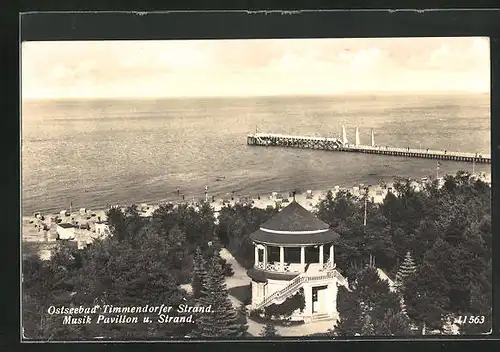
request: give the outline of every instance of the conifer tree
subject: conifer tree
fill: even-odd
[[[389,308],[385,314],[384,319],[380,320],[375,324],[374,335],[379,336],[408,336],[412,333],[409,319],[405,313],[401,311],[397,312]]]
[[[361,331],[362,323],[362,310],[357,292],[350,292],[342,286],[338,288],[337,307],[339,315],[339,320],[333,331],[335,335],[342,336],[354,336]]]
[[[233,306],[229,298],[225,282],[225,278],[223,269],[220,263],[220,255],[213,255],[209,264],[206,281],[202,290],[202,295],[198,301],[198,305],[205,307],[211,306],[211,312],[204,313],[197,320],[197,329],[196,334],[200,337],[225,337],[234,338],[243,337],[247,329],[247,324],[242,322],[237,311]]]
[[[413,276],[416,272],[416,266],[410,252],[408,251],[399,269],[396,274],[395,285],[398,287],[402,287],[400,286],[404,284],[405,279],[406,279],[411,276]]]
[[[198,246],[193,257],[193,261],[192,282],[191,280],[193,296],[196,300],[202,296],[202,290],[206,280],[207,274],[207,267],[205,259],[202,252]]]
[[[445,276],[438,270],[434,266],[432,262],[425,261],[418,269],[416,275],[408,279],[403,287],[402,293],[404,298],[405,309],[410,319],[418,325],[423,330],[424,326],[435,329],[441,328],[442,324],[446,317],[447,313],[447,308],[450,302],[448,294],[449,290],[449,286]]]
[[[279,336],[275,327],[272,321],[273,320],[268,320],[268,321],[264,327],[260,335],[263,337],[274,337]]]
[[[379,332],[385,335],[404,335],[409,333],[408,325],[406,323],[406,317],[401,309],[398,295],[390,290],[387,282],[381,279],[375,269],[371,267],[367,267],[358,273],[357,284],[355,288],[350,292],[343,288],[339,288],[337,301],[340,320],[334,331],[338,336],[354,336],[357,334],[363,336],[368,336],[375,335]],[[388,317],[392,321],[387,322]],[[387,312],[391,312],[390,316]]]

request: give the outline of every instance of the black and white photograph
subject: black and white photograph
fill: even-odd
[[[21,117],[21,325],[23,342],[268,339],[295,337],[349,338],[484,335],[492,332],[492,279],[490,77],[490,41],[485,37],[378,38],[23,41],[20,45]]]

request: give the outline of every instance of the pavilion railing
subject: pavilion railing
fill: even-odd
[[[330,256],[325,263],[323,265],[323,269],[325,270],[334,269],[336,268],[336,264],[334,263],[332,263],[332,259]]]
[[[272,272],[288,273],[295,272],[301,272],[300,268],[301,268],[299,263],[295,263],[291,264],[285,262],[283,266],[278,262],[267,263],[261,262],[257,262],[254,266],[258,269],[267,271]],[[336,264],[332,262],[331,257],[322,265],[322,269],[325,270],[336,269]],[[317,265],[316,262],[312,264]],[[297,270],[292,270],[295,268]]]
[[[284,263],[283,268],[279,262],[268,263],[264,264],[263,262],[258,262],[256,263],[255,264],[255,268],[267,271],[274,272],[292,272],[290,263]]]

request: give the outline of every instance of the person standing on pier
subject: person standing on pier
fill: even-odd
[[[440,165],[441,165],[439,161],[437,161],[436,172],[436,179],[439,179],[439,173]]]

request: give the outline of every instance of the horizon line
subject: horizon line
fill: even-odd
[[[242,99],[263,98],[296,97],[326,97],[363,95],[366,96],[389,95],[477,95],[482,95],[491,94],[491,91],[456,90],[414,91],[350,91],[340,92],[311,94],[305,93],[292,93],[274,94],[252,95],[206,95],[184,96],[102,96],[90,97],[86,96],[80,97],[31,97],[21,98],[21,103],[26,102],[55,101],[68,101],[113,100],[122,100],[126,99],[141,100],[159,100],[182,99]]]

